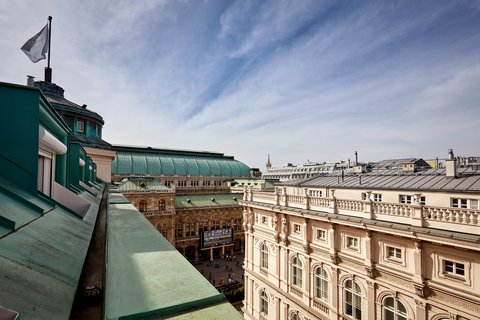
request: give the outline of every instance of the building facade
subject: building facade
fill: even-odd
[[[459,320],[480,319],[480,209],[480,175],[474,167],[460,167],[451,153],[444,169],[432,169],[417,173],[407,168],[399,174],[351,174],[340,178],[336,176],[321,176],[290,184],[285,183],[272,192],[253,191],[249,187],[244,196],[244,224],[246,232],[244,313],[246,319],[304,319]]]
[[[252,173],[251,169],[241,162],[219,153],[119,146],[114,146],[117,156],[113,163],[112,180],[122,181],[118,188],[125,196],[183,255],[191,261],[202,259],[211,259],[244,250],[244,233],[242,229],[242,207],[239,203],[243,196],[243,193],[231,193],[230,184],[234,179],[249,178]]]
[[[64,89],[56,84],[44,81],[35,81],[34,86],[40,89],[45,96],[47,100],[61,116],[70,129],[70,140],[81,145],[88,155],[96,164],[95,172],[98,177],[106,182],[110,182],[112,161],[114,160],[115,154],[110,144],[102,139],[102,130],[104,123],[103,118],[97,113],[88,109],[85,103],[81,106],[71,101],[67,100],[64,96]]]

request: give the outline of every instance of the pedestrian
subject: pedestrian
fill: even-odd
[[[220,286],[223,286],[225,284],[224,281],[223,277],[221,277],[219,283]]]

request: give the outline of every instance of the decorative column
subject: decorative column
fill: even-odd
[[[310,244],[311,243],[311,239],[310,234],[311,236],[311,231],[309,227],[309,220],[308,218],[304,218],[303,229],[304,230],[303,243],[302,243],[306,254],[309,255],[312,251]]]
[[[328,235],[330,242],[329,255],[331,260],[335,265],[339,263],[339,260],[337,251],[336,246],[337,246],[336,242],[335,231],[336,226],[332,223],[331,225],[330,223],[330,228],[328,231]]]
[[[283,214],[283,217],[281,221],[282,223],[282,232],[281,237],[282,243],[286,246],[288,246],[289,242],[288,237],[288,233],[289,229],[288,226],[288,222],[285,214]]]
[[[198,262],[198,255],[199,255],[198,251],[198,247],[196,246],[195,245],[194,260],[196,262]]]
[[[416,305],[415,310],[416,320],[427,320],[426,309],[427,309],[426,306],[427,306],[426,302],[418,299],[414,299],[415,305]]]
[[[377,306],[376,299],[376,284],[372,281],[367,280],[367,299],[368,303],[367,312],[367,319],[374,320],[376,319],[376,304]]]
[[[412,283],[416,293],[419,297],[426,298],[427,296],[427,288],[426,283],[424,277],[424,263],[422,245],[422,241],[416,239],[414,242],[415,247],[414,256],[414,266],[415,272],[413,277],[413,281]]]
[[[279,320],[281,319],[280,315],[281,309],[280,311],[281,306],[281,302],[282,302],[279,296],[275,296],[275,320]]]
[[[278,243],[280,241],[280,237],[278,221],[278,213],[274,212],[274,215],[272,219],[272,226],[275,232],[274,237],[275,241]]]
[[[197,220],[195,223],[195,236],[198,237],[199,235],[199,223]]]
[[[338,284],[338,278],[339,276],[338,271],[339,269],[335,266],[330,266],[332,271],[332,289],[331,300],[332,306],[331,304],[332,311],[336,314],[334,315],[338,315],[339,311],[339,294],[338,289],[339,291]],[[337,316],[335,316],[330,319],[337,319]]]
[[[364,265],[367,274],[370,278],[374,279],[376,276],[376,269],[374,264],[372,261],[373,256],[372,239],[372,232],[370,231],[366,231],[365,243],[366,255]]]

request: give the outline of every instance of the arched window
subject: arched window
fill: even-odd
[[[264,314],[264,315],[268,315],[268,297],[265,291],[266,290],[262,290],[260,296],[260,312]]]
[[[145,200],[141,200],[139,204],[139,211],[142,212],[146,212],[147,210],[147,201]]]
[[[166,207],[165,200],[161,199],[158,202],[158,210],[161,211],[165,211],[166,209]]]
[[[362,320],[362,312],[361,308],[362,304],[361,291],[360,286],[353,280],[345,280],[344,295],[344,312],[348,315],[355,319]]]
[[[292,272],[292,284],[298,286],[298,287],[302,287],[302,275],[303,277],[302,263],[298,257],[293,257],[292,262],[291,270]]]
[[[315,269],[314,278],[314,293],[315,297],[323,301],[328,302],[329,290],[329,279],[327,273],[323,267],[319,267]]]
[[[267,243],[262,243],[260,247],[260,264],[261,268],[265,268],[268,269],[268,248],[266,244]]]
[[[383,300],[382,311],[382,320],[407,320],[407,311],[404,305],[397,299],[393,297],[387,297]]]

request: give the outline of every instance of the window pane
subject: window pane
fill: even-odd
[[[402,314],[406,315],[406,309],[404,305],[399,301],[397,299],[397,308],[399,313]]]
[[[393,312],[389,310],[384,309],[384,320],[395,320],[395,316]]]
[[[394,299],[391,297],[387,297],[389,298],[385,298],[384,305],[389,307],[394,308]]]

